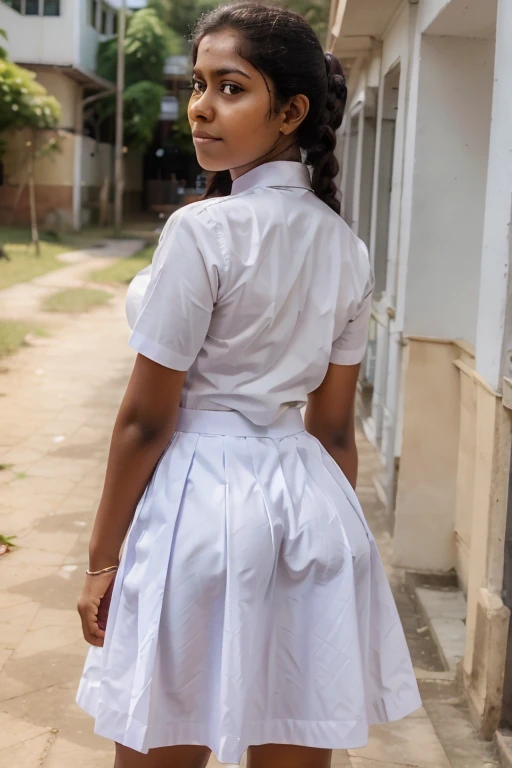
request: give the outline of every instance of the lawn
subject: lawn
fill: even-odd
[[[30,243],[30,234],[28,230],[2,227],[0,231],[0,242],[11,261],[0,259],[0,290],[20,282],[24,282],[67,265],[58,260],[57,256],[73,249],[68,245],[58,242],[41,241],[41,255],[37,257],[33,247]]]
[[[0,290],[21,282],[25,282],[51,271],[67,266],[56,258],[61,254],[75,250],[93,248],[95,244],[106,238],[112,238],[117,237],[111,228],[95,228],[85,229],[78,233],[65,233],[57,238],[41,235],[41,254],[38,258],[30,241],[30,231],[25,229],[6,227],[0,227],[0,243],[11,260],[0,259]],[[159,238],[157,234],[149,230],[149,224],[145,224],[146,229],[125,231],[119,236],[127,239],[143,237],[147,240]]]
[[[103,283],[114,283],[129,284],[136,274],[151,262],[155,249],[154,244],[139,251],[130,257],[120,259],[107,267],[92,273],[91,278],[94,282]]]
[[[79,313],[87,311],[95,307],[104,305],[112,298],[112,294],[102,290],[85,288],[73,288],[63,290],[55,293],[46,298],[43,304],[43,310],[51,312],[72,313]]]
[[[44,332],[29,323],[24,322],[0,319],[0,357],[11,354],[24,344],[26,338],[29,334],[38,335],[44,335]]]

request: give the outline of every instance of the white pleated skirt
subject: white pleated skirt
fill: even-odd
[[[142,753],[157,747],[186,744],[209,746],[220,762],[237,763],[250,744],[279,743],[325,748],[358,748],[366,745],[369,725],[401,718],[422,706],[399,616],[374,542],[352,487],[319,442],[305,431],[299,409],[290,409],[273,426],[257,427],[238,413],[181,410],[177,430],[138,506],[125,546],[113,593],[104,647],[90,649],[76,700],[94,719],[97,733]]]

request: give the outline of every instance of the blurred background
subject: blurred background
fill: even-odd
[[[0,107],[0,132],[4,138],[1,158],[0,225],[28,225],[30,221],[30,185],[27,177],[33,176],[37,220],[43,230],[76,230],[89,225],[114,223],[115,192],[116,97],[115,92],[119,64],[124,71],[122,107],[123,209],[127,216],[172,212],[172,207],[194,198],[204,181],[197,166],[186,114],[191,74],[189,39],[193,25],[201,13],[216,5],[210,0],[125,0],[126,7],[118,0],[2,0],[0,7],[0,29],[4,31],[1,86],[6,94]],[[287,0],[286,5],[308,17],[323,42],[326,36],[329,7],[328,0]]]

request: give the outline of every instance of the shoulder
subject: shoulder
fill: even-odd
[[[200,252],[206,262],[224,262],[223,247],[218,225],[214,218],[210,215],[209,210],[214,200],[205,200],[189,204],[179,209],[169,217],[160,235],[159,242],[159,250],[167,251],[181,247],[194,248]]]

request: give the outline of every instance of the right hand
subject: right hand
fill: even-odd
[[[116,573],[112,573],[95,576],[86,575],[86,579],[84,587],[77,606],[82,623],[83,634],[86,641],[90,644],[97,647],[103,647],[105,634],[98,626],[98,611],[100,602],[111,583],[115,577]]]

